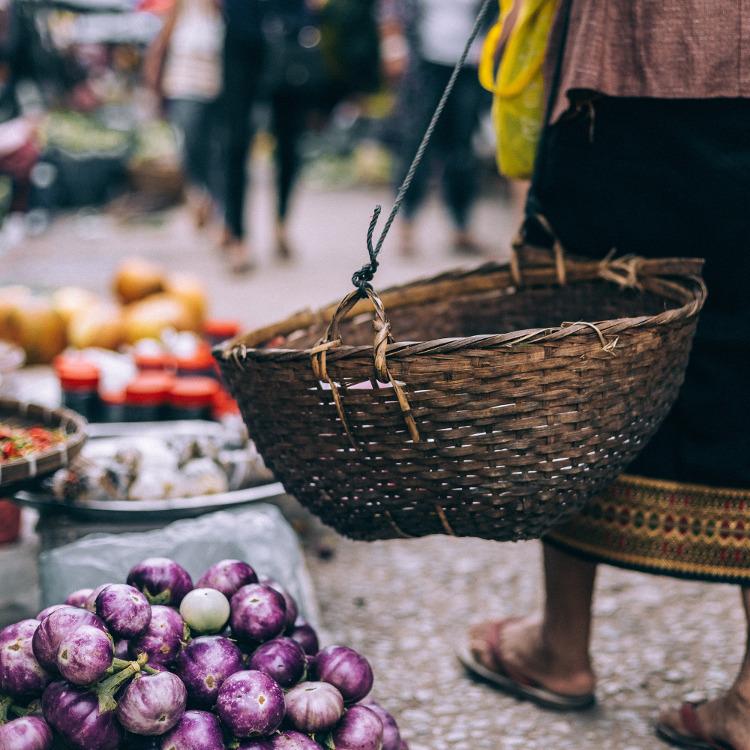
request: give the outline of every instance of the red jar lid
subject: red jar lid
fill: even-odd
[[[64,391],[82,391],[97,390],[99,383],[100,375],[98,367],[91,363],[81,358],[65,357],[67,358],[61,358],[55,362],[55,369],[60,382],[61,386]]]
[[[237,403],[225,389],[219,389],[215,395],[213,402],[213,413],[215,418],[220,419],[225,416],[239,414],[240,410]]]
[[[215,368],[215,361],[211,353],[210,347],[202,343],[191,357],[179,357],[177,360],[177,367],[179,371],[186,372],[201,372],[210,371]]]
[[[159,405],[165,402],[174,384],[175,378],[171,375],[163,373],[154,372],[140,374],[126,387],[125,400],[127,404],[150,405]]]
[[[205,335],[212,338],[224,340],[236,337],[240,331],[240,325],[239,321],[231,319],[210,319],[204,322],[204,331]]]
[[[177,378],[169,395],[169,401],[172,406],[179,408],[193,408],[212,407],[216,395],[219,390],[219,385],[217,381],[208,377],[182,377]]]
[[[100,392],[100,399],[103,404],[109,406],[121,406],[125,404],[126,400],[126,391],[110,391],[108,392]]]
[[[153,371],[151,370],[162,371],[171,371],[175,369],[176,365],[176,360],[174,356],[167,352],[157,352],[155,353],[142,353],[136,354],[135,361],[136,367],[140,370]]]

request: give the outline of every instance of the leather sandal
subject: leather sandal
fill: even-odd
[[[696,750],[734,750],[731,745],[709,737],[704,730],[696,709],[703,703],[685,702],[680,708],[679,715],[683,727],[687,730],[687,734],[682,733],[664,722],[659,722],[656,727],[656,733],[659,738],[676,747],[689,748]]]
[[[592,708],[596,702],[595,694],[591,693],[576,695],[566,695],[550,690],[531,678],[508,665],[501,652],[502,629],[517,618],[511,618],[495,623],[488,623],[488,634],[483,644],[477,644],[476,639],[456,650],[457,657],[472,677],[485,681],[497,689],[518,699],[531,702],[544,709],[560,711],[580,711]],[[478,646],[489,654],[492,664],[486,664],[477,657]]]

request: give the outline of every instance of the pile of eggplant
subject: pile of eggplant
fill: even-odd
[[[408,750],[393,717],[374,701],[365,701],[373,685],[373,669],[365,658],[345,645],[319,649],[317,632],[299,616],[295,599],[276,581],[260,578],[248,563],[228,559],[211,566],[194,585],[186,569],[168,558],[149,558],[131,568],[126,583],[112,583],[72,593],[64,604],[50,606],[33,619],[24,620],[0,630],[0,750],[49,750],[59,748],[89,750]]]

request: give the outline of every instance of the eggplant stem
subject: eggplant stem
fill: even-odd
[[[95,692],[98,698],[100,711],[104,713],[115,710],[117,706],[114,695],[121,685],[139,673],[147,660],[147,655],[140,655],[136,661],[128,662],[128,666],[117,673],[112,675],[101,681],[96,685]]]
[[[39,701],[34,701],[25,707],[13,705],[9,705],[9,711],[15,714],[16,716],[21,717],[29,716],[40,711],[41,706]]]
[[[0,725],[7,723],[8,719],[8,713],[11,707],[12,703],[12,699],[7,696],[0,696]]]

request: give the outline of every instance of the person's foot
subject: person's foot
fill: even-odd
[[[686,741],[695,740],[694,747],[701,747],[701,742],[708,748],[731,748],[731,750],[750,750],[750,701],[741,696],[734,688],[717,699],[696,705],[687,703],[678,708],[665,709],[661,712],[658,722],[658,731],[661,736],[676,744],[682,739]]]
[[[236,274],[246,273],[252,270],[254,266],[250,250],[245,243],[239,240],[235,240],[226,246],[224,249],[229,267],[232,272]]]
[[[465,230],[455,232],[453,246],[454,250],[457,254],[468,255],[481,255],[483,251],[481,246],[472,234]]]
[[[196,229],[201,229],[205,227],[211,219],[213,213],[214,207],[213,201],[210,196],[206,191],[198,190],[191,190],[188,194],[188,205],[193,222]]]
[[[494,671],[500,667],[542,686],[548,690],[563,696],[579,696],[592,694],[595,688],[596,678],[588,658],[571,659],[571,651],[565,643],[551,645],[546,643],[542,633],[541,622],[535,618],[515,618],[500,623],[490,622],[479,624],[470,630],[470,650],[475,659],[484,667]]]
[[[276,231],[276,253],[279,260],[288,261],[292,259],[293,253],[289,241],[287,232],[285,226],[282,224],[278,224]]]

